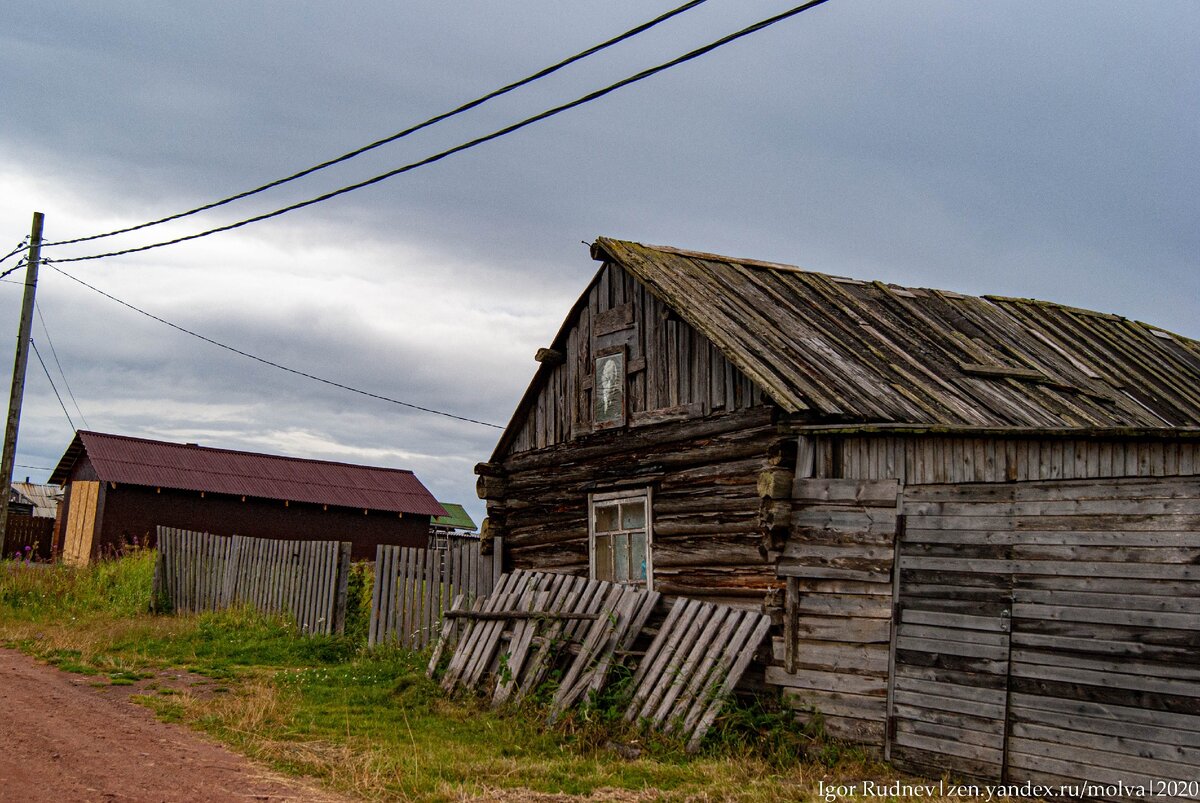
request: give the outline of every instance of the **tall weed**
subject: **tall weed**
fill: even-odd
[[[145,611],[149,604],[156,552],[149,550],[140,550],[118,558],[100,560],[88,566],[76,567],[59,564],[29,564],[13,561],[0,561],[0,610],[7,616],[30,619],[51,615],[81,618],[93,615],[135,616]]]

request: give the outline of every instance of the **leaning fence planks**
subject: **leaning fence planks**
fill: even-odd
[[[325,541],[287,541],[236,536],[226,537],[159,526],[153,597],[155,604],[164,601],[173,611],[193,613],[246,604],[264,612],[292,615],[302,632],[316,634],[342,633],[344,626],[350,550],[349,542]]]
[[[531,692],[557,667],[562,673],[550,707],[550,721],[604,687],[615,663],[634,664],[634,644],[660,601],[659,593],[629,586],[550,573],[519,571],[502,576],[493,593],[469,607],[459,602],[445,616],[466,623],[440,680],[444,690],[483,688],[494,679],[493,704],[500,704]],[[694,752],[748,665],[771,624],[768,616],[755,612],[679,598],[636,668],[626,716],[654,728],[679,734]],[[447,639],[444,635],[428,668],[433,676]]]
[[[371,615],[368,634],[370,646],[388,642],[410,649],[422,649],[430,645],[442,630],[445,612],[460,594],[466,599],[466,604],[491,593],[498,577],[499,556],[502,550],[502,539],[494,539],[492,555],[481,555],[479,539],[450,535],[446,549],[409,548],[390,545],[378,545]]]
[[[644,656],[634,677],[632,697],[625,713],[626,720],[645,722],[650,726],[686,738],[688,751],[695,751],[744,672],[770,627],[770,618],[758,612],[690,600],[679,599]]]

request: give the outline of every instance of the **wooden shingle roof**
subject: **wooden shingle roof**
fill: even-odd
[[[705,336],[784,410],[818,420],[984,427],[1081,428],[1188,428],[1200,426],[1200,342],[1122,317],[1034,300],[960,294],[834,277],[789,266],[601,238],[593,246],[595,255],[619,264]]]

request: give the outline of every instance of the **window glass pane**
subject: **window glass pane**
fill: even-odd
[[[645,504],[643,500],[639,499],[638,501],[627,503],[621,505],[622,515],[622,529],[632,530],[645,528]]]
[[[618,521],[618,506],[614,504],[606,506],[597,506],[594,512],[595,518],[594,529],[598,532],[605,532],[615,530],[619,528]]]
[[[644,532],[635,532],[630,535],[631,542],[630,547],[631,554],[632,572],[631,580],[645,581],[647,576],[646,570],[647,566],[646,543],[646,536]]]
[[[613,579],[619,582],[630,580],[629,569],[628,535],[623,534],[614,534],[612,538],[613,566]]]
[[[601,580],[612,581],[616,579],[613,573],[613,559],[611,537],[598,535],[595,538],[595,579]]]
[[[595,365],[593,399],[593,420],[595,424],[622,423],[624,418],[624,390],[625,373],[623,352],[596,358]]]

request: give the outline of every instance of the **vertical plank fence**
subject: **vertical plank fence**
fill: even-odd
[[[161,601],[177,612],[214,611],[238,605],[250,605],[263,612],[291,615],[303,633],[328,634],[344,632],[351,544],[337,541],[287,541],[236,536],[228,537],[164,527],[159,527],[153,594],[154,605]]]
[[[26,557],[25,548],[30,546],[30,554],[33,558],[50,559],[55,519],[9,513],[7,532],[0,534],[3,541],[0,558],[12,558],[19,553],[21,557]]]
[[[409,649],[423,649],[437,639],[443,626],[444,614],[460,595],[465,599],[464,606],[491,593],[499,576],[502,539],[494,539],[492,555],[481,555],[479,539],[450,535],[446,549],[411,548],[388,545],[378,545],[368,644],[393,643]]]

